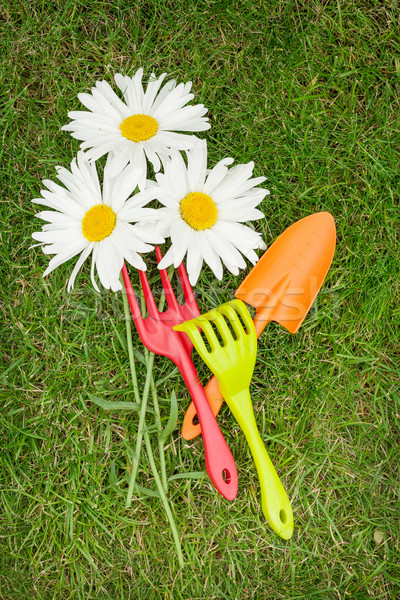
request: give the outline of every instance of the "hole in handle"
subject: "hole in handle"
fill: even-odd
[[[199,421],[197,413],[196,413],[193,418],[192,420],[192,424],[193,426],[197,426],[199,425]]]
[[[279,516],[282,523],[284,524],[286,523],[288,519],[286,511],[283,509],[281,509],[279,513]]]
[[[226,484],[230,484],[231,482],[231,475],[228,469],[223,469],[222,475],[223,479]]]

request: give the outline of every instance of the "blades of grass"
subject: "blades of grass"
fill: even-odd
[[[179,375],[179,371],[177,367],[174,367],[167,375],[156,381],[156,385],[157,387],[164,384],[167,381],[176,375]]]
[[[15,368],[25,359],[26,355],[24,354],[25,355],[21,356],[12,363],[10,365],[1,375],[0,378],[0,380],[2,380],[6,379],[7,374],[9,373]]]
[[[118,340],[122,348],[125,352],[128,352],[127,342],[124,339],[121,334],[118,330],[113,320],[114,319],[110,319],[111,325]],[[133,347],[132,350],[135,358],[136,358],[144,365],[146,361],[145,358],[144,354],[140,352],[137,348]]]
[[[163,488],[161,480],[158,474],[154,460],[149,434],[146,431],[144,437],[148,458],[160,496],[165,511],[169,522],[174,541],[180,568],[183,568],[184,562],[179,536],[173,515]]]
[[[115,462],[113,461],[111,464],[109,475],[109,479],[110,485],[113,489],[117,488],[118,480]]]
[[[134,491],[139,492],[141,496],[150,497],[155,497],[160,499],[160,495],[157,491],[150,489],[152,488],[147,488],[138,484],[139,483],[135,483]],[[126,480],[129,484],[131,479],[129,473],[126,473]]]
[[[174,389],[171,394],[171,402],[169,418],[166,426],[159,436],[160,441],[164,444],[166,440],[171,434],[174,430],[177,424],[178,418],[178,408],[176,396]]]
[[[169,477],[169,481],[180,480],[180,479],[195,480],[200,480],[204,478],[206,474],[206,471],[195,471],[193,472],[187,472],[183,473],[175,474]]]
[[[107,410],[128,410],[136,412],[139,412],[141,405],[138,403],[118,401],[108,401],[95,396],[91,394],[88,394],[90,400],[95,404],[101,408]]]

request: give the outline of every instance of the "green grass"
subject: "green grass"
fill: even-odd
[[[396,1],[186,1],[64,2],[5,0],[0,6],[1,48],[1,236],[2,325],[0,520],[0,600],[229,599],[394,599],[399,595],[399,299],[399,181],[400,47]],[[68,165],[79,144],[59,128],[67,122],[67,111],[79,108],[77,94],[119,71],[131,75],[141,66],[158,74],[166,71],[181,81],[193,80],[196,99],[207,105],[213,128],[207,134],[210,165],[228,154],[238,162],[255,161],[257,175],[266,175],[271,193],[263,203],[267,244],[293,222],[315,211],[328,210],[336,217],[337,252],[325,285],[296,337],[272,323],[264,333],[252,387],[256,417],[294,508],[295,531],[291,542],[282,541],[264,524],[257,480],[248,446],[225,407],[219,421],[238,464],[240,487],[236,501],[229,503],[217,494],[207,477],[191,478],[185,474],[205,471],[202,441],[183,442],[179,429],[189,397],[176,374],[158,386],[163,426],[167,423],[171,391],[179,398],[179,424],[166,444],[166,468],[171,479],[168,489],[187,565],[179,570],[171,534],[146,460],[140,461],[139,484],[148,490],[135,494],[131,508],[126,509],[126,466],[134,445],[138,414],[126,411],[107,412],[89,401],[89,393],[108,400],[132,401],[122,299],[106,292],[100,296],[90,286],[87,269],[79,276],[73,293],[66,293],[67,264],[43,281],[47,259],[39,249],[30,249],[31,233],[39,227],[30,199],[38,195],[42,178],[54,178],[56,164]],[[230,297],[241,279],[227,276],[219,285],[205,269],[198,286],[201,310]],[[155,380],[173,373],[172,363],[156,357]],[[139,382],[143,387],[145,374],[138,355]]]

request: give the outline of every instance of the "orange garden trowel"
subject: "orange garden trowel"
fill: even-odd
[[[234,296],[257,309],[253,320],[258,338],[269,322],[276,321],[293,334],[297,332],[314,301],[322,285],[331,264],[335,250],[336,234],[334,219],[330,213],[320,212],[301,219],[284,231],[264,254],[236,291]],[[185,415],[182,431],[184,439],[190,440],[201,433],[200,425],[194,422],[196,412],[192,402]],[[218,414],[223,402],[222,396],[219,390],[217,380],[214,376],[204,388],[214,415]]]

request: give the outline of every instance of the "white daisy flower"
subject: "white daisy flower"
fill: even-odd
[[[149,190],[164,206],[157,210],[157,230],[162,236],[171,238],[171,246],[160,263],[158,268],[164,268],[173,263],[176,268],[187,254],[187,269],[191,284],[195,284],[199,276],[203,261],[208,264],[218,279],[222,279],[223,273],[222,263],[235,275],[246,266],[242,254],[253,264],[259,259],[254,249],[266,248],[260,234],[242,223],[264,218],[264,214],[255,208],[270,191],[255,187],[266,180],[262,177],[251,179],[254,163],[242,164],[228,169],[227,165],[232,164],[233,159],[225,158],[209,171],[206,169],[207,161],[207,143],[200,140],[195,148],[187,152],[188,162],[187,166],[180,154],[173,157],[166,166],[164,174],[156,174],[157,183]]]
[[[157,212],[153,209],[143,207],[150,201],[148,191],[140,192],[132,196],[141,174],[141,170],[134,170],[131,166],[127,167],[116,177],[110,176],[110,164],[105,166],[102,189],[99,182],[96,165],[88,162],[83,153],[79,152],[76,159],[71,162],[71,171],[57,166],[57,178],[65,187],[49,180],[44,180],[43,184],[49,189],[40,191],[42,196],[31,201],[55,210],[40,211],[36,216],[47,222],[40,231],[32,234],[34,239],[39,241],[45,254],[54,254],[43,276],[47,275],[57,267],[75,256],[80,254],[68,282],[68,291],[73,287],[76,275],[84,262],[92,252],[91,279],[95,289],[99,291],[94,276],[95,266],[101,283],[106,288],[115,291],[122,289],[119,276],[124,260],[141,270],[146,270],[146,265],[138,253],[146,252],[154,248],[146,242],[158,243],[164,239],[155,235],[154,229],[151,225],[151,216]]]
[[[144,93],[142,82],[143,69],[139,69],[132,78],[117,73],[114,78],[116,84],[122,93],[124,100],[123,102],[106,81],[97,81],[90,94],[82,93],[77,96],[89,111],[72,111],[67,114],[73,120],[61,129],[72,132],[72,136],[82,141],[81,148],[87,151],[88,159],[95,160],[107,153],[112,153],[111,169],[114,175],[130,162],[143,170],[139,183],[140,190],[144,188],[147,170],[146,157],[152,163],[155,173],[160,170],[162,162],[178,151],[190,149],[196,141],[195,136],[176,132],[198,132],[211,128],[208,119],[204,116],[207,111],[203,104],[185,106],[195,97],[190,92],[192,82],[178,84],[173,79],[160,88],[166,74],[162,74],[157,80],[153,73]]]

